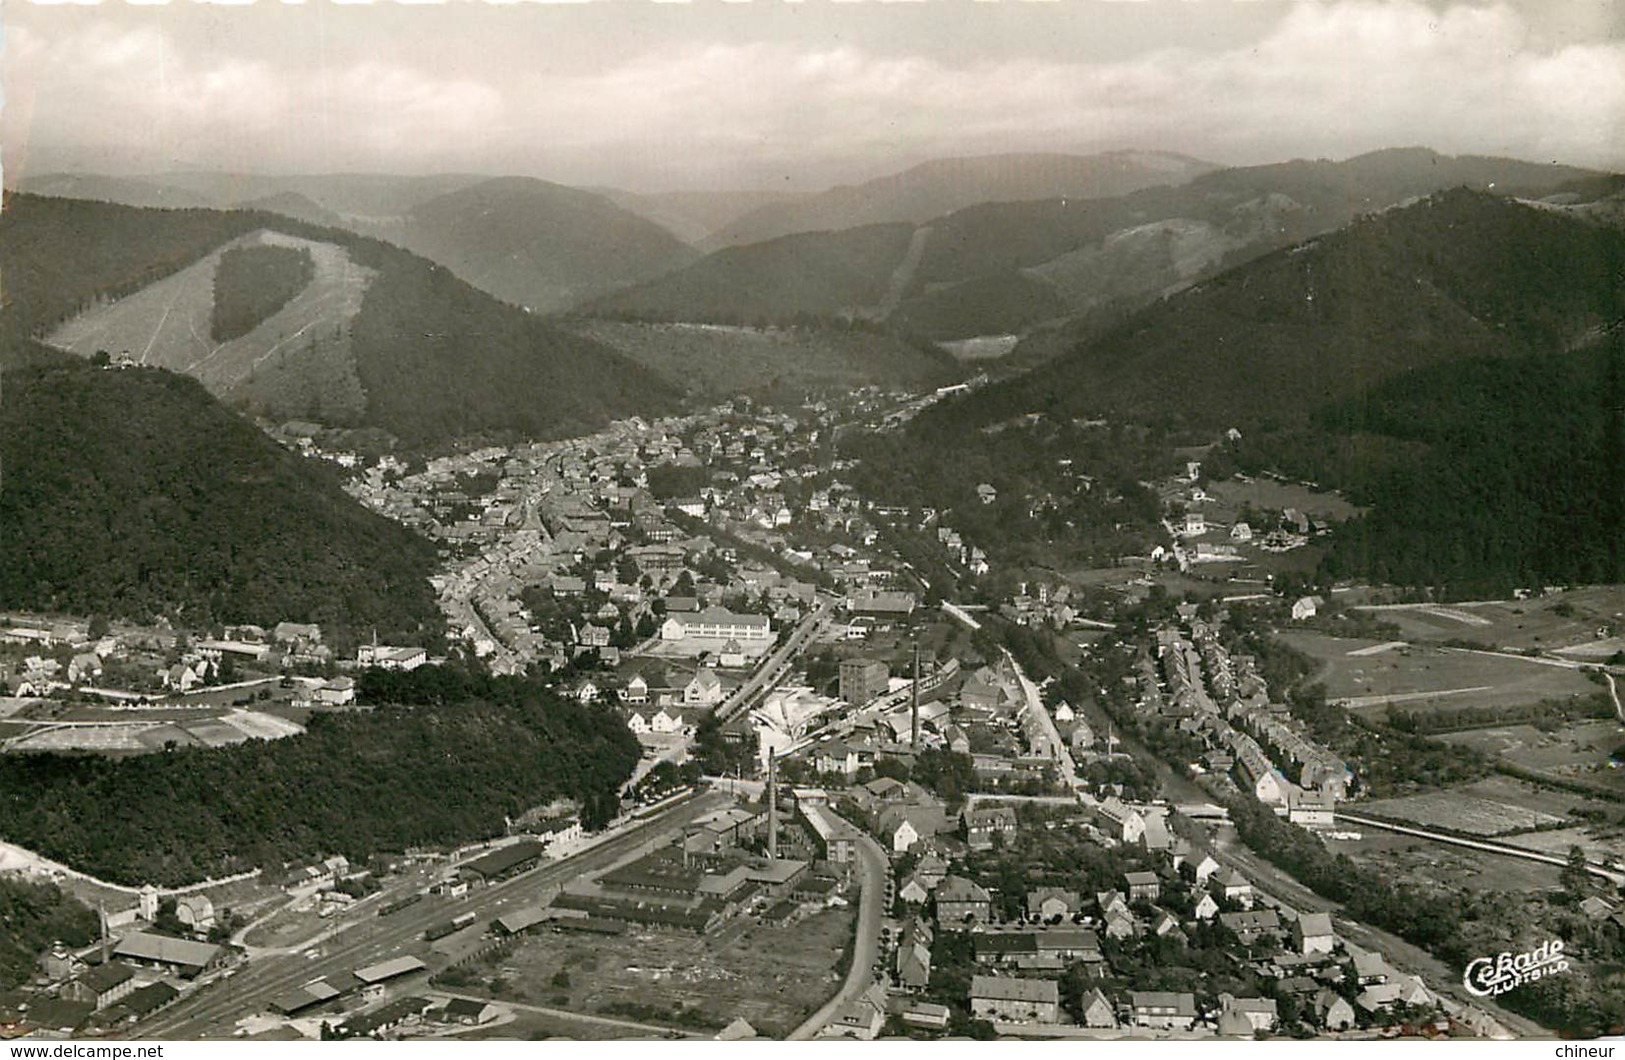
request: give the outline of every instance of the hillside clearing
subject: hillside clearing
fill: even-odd
[[[262,229],[220,248],[198,262],[127,297],[88,310],[58,327],[48,338],[49,344],[87,358],[103,350],[116,358],[126,355],[138,363],[193,375],[217,397],[282,419],[297,418],[339,423],[359,417],[366,404],[350,347],[349,327],[375,272],[352,262],[346,250],[334,244],[311,241]],[[312,282],[247,334],[220,344],[210,338],[216,272],[222,255],[235,246],[271,245],[307,250],[315,263]]]

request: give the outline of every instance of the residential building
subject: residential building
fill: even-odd
[[[957,925],[971,923],[986,923],[991,917],[991,897],[988,891],[971,881],[962,877],[950,875],[945,878],[935,890],[938,925]]]
[[[710,706],[721,702],[723,695],[720,678],[711,669],[701,668],[683,689],[682,698],[684,706]]]
[[[1131,993],[1130,1009],[1134,1023],[1141,1027],[1163,1029],[1189,1029],[1198,1017],[1194,995],[1190,993],[1153,991]]]
[[[1278,1022],[1277,1001],[1273,998],[1250,997],[1240,998],[1223,992],[1219,995],[1220,1007],[1218,1030],[1221,1035],[1253,1037],[1257,1032],[1273,1030]]]
[[[1054,887],[1040,887],[1029,892],[1026,899],[1027,914],[1029,918],[1056,922],[1070,917],[1080,911],[1082,906],[1081,896],[1077,892]]]
[[[1116,1011],[1099,987],[1094,987],[1083,999],[1081,1023],[1085,1026],[1092,1028],[1114,1028],[1118,1026]]]
[[[1134,900],[1156,901],[1160,894],[1160,881],[1155,873],[1147,871],[1138,871],[1125,874],[1129,897]]]
[[[1300,953],[1305,956],[1316,954],[1332,954],[1336,944],[1336,938],[1330,915],[1324,912],[1300,913],[1293,925],[1293,939]]]
[[[1029,1022],[1051,1024],[1058,1022],[1059,1008],[1058,986],[1055,981],[977,975],[973,977],[969,997],[972,1015],[997,1022]]]
[[[974,850],[984,850],[991,849],[1000,843],[1007,844],[1015,838],[1017,827],[1017,817],[1013,807],[1004,806],[991,807],[965,810],[962,815],[968,845]]]

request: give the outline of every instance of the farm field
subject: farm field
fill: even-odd
[[[1516,659],[1420,645],[1363,655],[1350,655],[1382,642],[1340,638],[1300,630],[1281,633],[1282,639],[1321,664],[1314,679],[1325,684],[1329,700],[1345,700],[1352,711],[1381,718],[1392,704],[1411,712],[1430,707],[1503,707],[1533,703],[1548,699],[1592,695],[1598,687],[1577,670]]]
[[[1460,789],[1449,789],[1392,799],[1379,800],[1360,804],[1359,811],[1375,816],[1487,837],[1561,824],[1565,818],[1510,802],[1473,796]]]
[[[1335,853],[1346,854],[1357,862],[1373,866],[1398,883],[1450,887],[1466,886],[1475,890],[1516,892],[1521,893],[1558,888],[1561,868],[1517,858],[1446,845],[1422,839],[1365,829],[1361,840],[1329,840],[1327,845]]]
[[[851,935],[854,916],[848,908],[822,911],[786,927],[770,927],[748,919],[733,920],[708,937],[644,930],[633,926],[621,937],[554,935],[533,936],[499,962],[494,974],[504,987],[500,999],[655,1022],[671,1022],[679,1009],[690,1014],[691,1021],[721,1026],[741,1015],[763,1034],[782,1037],[828,998],[838,985],[837,962]]]
[[[1577,589],[1526,600],[1474,602],[1435,606],[1412,605],[1372,608],[1374,615],[1399,627],[1402,637],[1417,641],[1468,640],[1510,649],[1556,650],[1573,647],[1595,654],[1598,630],[1610,626],[1615,635],[1625,633],[1625,586],[1600,586]]]
[[[127,355],[134,361],[192,375],[219,398],[249,402],[281,418],[341,417],[345,412],[360,414],[366,403],[349,347],[349,326],[374,275],[371,270],[353,263],[342,247],[261,230],[226,245],[189,267],[117,301],[87,310],[57,328],[46,340],[52,345],[88,358],[103,349],[115,358]],[[260,243],[309,249],[315,265],[314,279],[304,290],[246,335],[225,343],[214,343],[211,334],[215,274],[221,254],[232,246]]]
[[[1607,720],[1585,720],[1564,725],[1551,732],[1544,732],[1530,725],[1516,725],[1446,734],[1437,737],[1457,745],[1471,747],[1520,767],[1565,779],[1579,780],[1625,793],[1625,777],[1608,765],[1609,754],[1625,740],[1625,731],[1618,722]]]

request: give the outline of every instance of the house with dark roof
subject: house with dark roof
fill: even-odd
[[[988,891],[971,881],[962,877],[949,875],[935,890],[938,925],[957,925],[973,922],[986,923],[991,917],[991,897]]]
[[[1272,910],[1220,913],[1219,922],[1234,935],[1241,944],[1251,946],[1265,936],[1278,936],[1280,932],[1280,921],[1277,913]]]
[[[978,975],[973,977],[969,997],[970,1006],[974,1016],[998,1022],[1027,1022],[1053,1024],[1058,1021],[1059,1009],[1058,985],[1054,980]]]
[[[1131,993],[1130,1009],[1134,1023],[1141,1027],[1165,1029],[1189,1029],[1196,1021],[1198,1015],[1194,994],[1182,992],[1142,992]]]

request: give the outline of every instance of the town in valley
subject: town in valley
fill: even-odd
[[[41,166],[7,136],[0,441],[0,1037],[87,1040],[1306,1040],[1599,1038],[1625,1028],[1625,163],[1558,137],[1573,165],[1530,143],[1294,151],[1263,135],[1245,149],[1047,151],[899,150],[843,170],[805,156],[807,188],[717,192],[685,154],[664,184],[639,146],[621,191],[564,135],[549,167],[503,154],[427,165],[381,133],[373,155],[244,173],[136,152],[125,171],[39,129]],[[129,48],[254,49],[225,12],[57,14],[38,9],[6,35],[53,117],[80,79],[40,60],[128,31]],[[1321,14],[1266,12],[1232,32],[1302,46]],[[476,124],[487,107],[476,88],[441,85]],[[1367,5],[1405,21],[1427,4]],[[523,62],[486,36],[492,67]],[[1529,13],[1524,47],[1551,28]]]

